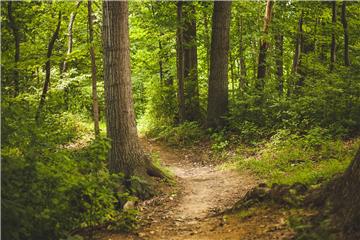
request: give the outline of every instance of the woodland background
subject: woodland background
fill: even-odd
[[[212,31],[221,31],[222,27],[212,25],[213,2],[142,2],[130,1],[129,6],[129,19],[132,86],[137,125],[140,133],[149,138],[164,141],[170,145],[186,147],[206,142],[214,159],[225,159],[240,169],[249,169],[269,183],[291,184],[298,182],[316,188],[347,168],[359,145],[360,115],[360,2],[314,2],[280,1],[275,3],[259,1],[240,1],[232,3],[229,35],[219,35],[230,40],[226,63],[210,64]],[[131,230],[136,224],[136,211],[122,211],[123,205],[136,194],[137,189],[123,187],[124,174],[109,172],[107,165],[107,153],[111,143],[106,136],[105,115],[103,44],[102,40],[103,10],[101,2],[35,1],[8,2],[1,1],[1,75],[2,103],[1,107],[2,173],[2,236],[7,239],[53,239],[67,236],[75,229],[92,227],[111,222],[111,228]],[[211,71],[224,79],[210,91]],[[185,64],[183,72],[179,71],[179,61]],[[142,182],[141,178],[133,177],[131,182]]]

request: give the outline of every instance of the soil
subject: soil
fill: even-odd
[[[291,239],[293,233],[287,225],[286,220],[288,214],[287,210],[269,206],[257,208],[243,216],[239,214],[224,214],[229,209],[249,191],[260,182],[249,173],[232,170],[220,170],[211,164],[205,149],[175,149],[159,143],[142,140],[144,147],[153,153],[158,154],[161,164],[167,168],[174,176],[176,183],[160,195],[152,199],[139,203],[136,207],[141,211],[140,227],[132,234],[104,232],[98,235],[98,239],[109,240],[128,240],[132,239],[143,240],[202,240],[239,239],[243,240],[272,239]]]

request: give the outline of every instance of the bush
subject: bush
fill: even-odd
[[[108,172],[105,159],[109,146],[108,140],[103,138],[92,140],[85,149],[69,149],[67,144],[79,137],[78,130],[81,126],[71,114],[60,114],[44,115],[42,123],[35,124],[33,116],[29,116],[28,112],[34,112],[35,104],[30,100],[14,100],[10,103],[5,99],[2,106],[2,116],[3,120],[2,131],[2,186],[1,190],[2,196],[2,238],[7,239],[58,239],[67,235],[71,230],[84,227],[88,227],[125,218],[121,211],[122,205],[129,196],[122,186],[122,175],[115,175]]]
[[[317,184],[318,182],[330,179],[333,175],[344,171],[351,160],[356,149],[359,143],[359,139],[355,141],[346,142],[330,139],[328,131],[320,128],[316,128],[308,131],[305,135],[301,135],[292,133],[288,130],[281,130],[270,139],[256,155],[247,156],[240,154],[237,158],[237,162],[240,169],[249,169],[269,183],[290,184],[298,182],[310,185]]]
[[[202,139],[203,139],[205,133],[204,132],[196,122],[184,122],[184,123],[174,127],[169,126],[164,128],[163,130],[159,132],[155,139],[158,139],[164,141],[170,144],[171,145],[190,145],[198,142]]]

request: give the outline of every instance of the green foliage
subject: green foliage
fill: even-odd
[[[319,223],[315,231],[314,228],[311,222],[305,217],[300,216],[297,214],[293,214],[295,215],[291,215],[288,219],[288,225],[297,233],[295,238],[293,239],[300,240],[335,240],[339,238],[338,236],[331,232],[331,225],[329,219],[316,219],[320,222]]]
[[[212,143],[211,148],[212,151],[217,152],[221,152],[226,149],[227,146],[228,148],[229,142],[226,138],[224,134],[224,131],[220,131],[222,132],[217,132],[213,133],[210,137]]]
[[[242,169],[250,169],[268,182],[273,183],[292,184],[298,182],[311,185],[319,183],[321,181],[327,180],[336,174],[344,171],[350,162],[360,141],[351,142],[346,142],[331,139],[324,129],[316,128],[308,131],[305,135],[292,134],[287,130],[282,130],[273,136],[269,142],[264,145],[262,149],[258,149],[257,155],[248,155],[240,150],[240,154],[237,159],[238,166]]]
[[[237,162],[240,168],[250,169],[270,183],[289,183],[299,182],[314,184],[327,179],[345,169],[359,143],[358,136],[360,132],[360,41],[359,2],[347,2],[347,13],[351,66],[343,66],[343,31],[340,18],[334,27],[331,23],[331,8],[328,3],[295,1],[279,2],[275,3],[268,34],[262,33],[265,2],[241,1],[233,2],[230,35],[229,72],[229,113],[226,117],[228,125],[216,132],[207,132],[202,127],[203,123],[187,122],[178,125],[178,113],[176,55],[176,4],[162,1],[144,2],[131,1],[129,5],[130,17],[131,66],[134,102],[139,130],[147,136],[165,141],[172,145],[193,145],[204,139],[210,139],[212,152],[223,154],[232,147],[237,146]],[[68,27],[70,16],[75,10],[76,2],[58,1],[24,1],[12,2],[13,16],[20,36],[20,58],[18,62],[14,61],[15,45],[8,12],[8,2],[1,1],[1,23],[2,157],[2,234],[5,239],[54,239],[62,237],[75,228],[88,227],[113,221],[111,228],[134,229],[137,219],[135,210],[121,211],[123,204],[135,193],[141,192],[145,195],[151,195],[142,187],[147,184],[136,178],[132,179],[130,194],[122,184],[123,176],[109,174],[106,164],[106,153],[109,147],[108,140],[102,137],[96,140],[88,139],[92,128],[88,122],[92,112],[91,85],[86,3],[82,2],[77,10],[73,28],[73,48],[71,54],[67,54]],[[210,54],[212,2],[195,2],[195,9],[199,99],[202,112],[206,113]],[[100,0],[93,3],[94,43],[98,73],[98,95],[101,119],[105,111],[104,101],[101,34],[102,9]],[[56,25],[58,11],[63,13],[59,37],[55,42],[51,60],[51,81],[40,121],[37,125],[34,120],[44,82],[47,47]],[[292,65],[299,18],[303,15],[303,47],[311,50],[301,53],[301,71],[294,73]],[[263,91],[256,90],[259,49],[259,40],[267,40],[265,87]],[[282,63],[283,73],[281,80],[277,75],[278,48],[274,39],[279,33],[284,37]],[[329,72],[329,46],[334,30],[337,45],[335,71]],[[14,97],[14,70],[19,72],[19,95]],[[60,70],[65,60],[69,64],[66,73]],[[283,85],[283,92],[279,91],[280,81]]]
[[[200,141],[205,137],[205,131],[200,127],[198,123],[194,122],[185,122],[177,126],[166,126],[158,127],[153,129],[149,129],[144,132],[147,136],[156,139],[164,141],[171,145],[181,145],[186,146],[194,144]]]
[[[236,214],[239,219],[241,220],[245,220],[252,216],[256,211],[257,209],[255,207],[251,207],[253,208],[243,209]]]
[[[134,213],[129,213],[122,215],[121,208],[128,195],[122,186],[123,176],[109,173],[106,164],[106,156],[109,146],[108,140],[103,138],[91,140],[86,148],[80,149],[74,148],[68,144],[80,137],[79,133],[85,130],[72,114],[49,114],[43,117],[43,121],[36,125],[33,118],[28,112],[35,112],[33,101],[25,96],[20,96],[10,100],[5,98],[2,103],[2,144],[2,238],[7,239],[56,239],[64,236],[71,230],[82,227],[91,227],[102,223],[123,219],[123,227],[127,224],[131,225]]]

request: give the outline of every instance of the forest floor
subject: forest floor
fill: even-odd
[[[98,235],[98,239],[115,240],[146,239],[161,240],[180,240],[190,239],[203,240],[239,239],[244,240],[291,239],[294,233],[289,227],[286,220],[290,210],[270,205],[250,209],[245,212],[240,212],[229,214],[224,214],[251,189],[255,187],[259,182],[254,176],[249,173],[232,170],[222,170],[210,163],[205,150],[200,148],[177,149],[159,143],[142,140],[142,143],[146,149],[158,155],[160,162],[174,175],[175,183],[163,190],[161,195],[139,203],[137,207],[140,211],[140,227],[133,233],[115,233],[103,232]]]

